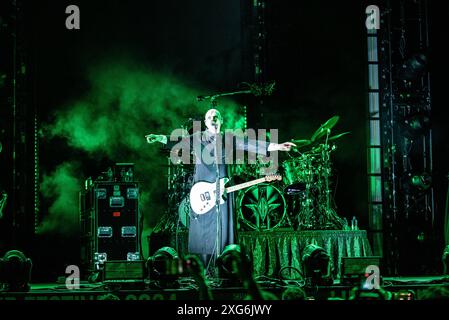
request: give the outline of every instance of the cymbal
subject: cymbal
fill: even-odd
[[[319,129],[315,131],[315,132],[311,138],[310,140],[313,142],[321,138],[326,135],[327,131],[332,129],[339,120],[339,116],[334,116],[321,125]]]
[[[301,148],[309,145],[313,142],[309,140],[296,139],[292,139],[291,142],[295,143],[297,148]]]
[[[329,141],[332,141],[340,138],[350,133],[351,132],[343,132],[345,133],[341,133],[337,135],[335,135],[329,138]]]

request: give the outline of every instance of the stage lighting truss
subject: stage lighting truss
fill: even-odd
[[[402,230],[415,225],[422,225],[427,231],[435,228],[435,207],[433,189],[429,178],[433,173],[433,150],[431,120],[430,77],[428,71],[429,60],[428,7],[427,1],[392,1],[387,3],[383,15],[383,22],[380,29],[367,31],[368,49],[368,102],[370,116],[368,121],[369,137],[369,165],[368,170],[369,180],[369,228],[372,234],[374,253],[384,257],[386,272],[392,275],[399,275],[401,266],[397,263],[400,255],[405,256],[409,254],[406,247],[402,245],[412,235]],[[402,187],[407,185],[407,191]]]

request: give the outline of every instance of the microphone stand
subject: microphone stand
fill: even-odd
[[[219,168],[218,147],[218,142],[219,134],[217,131],[217,126],[215,123],[215,130],[216,128],[215,137],[214,154],[215,158],[216,178],[216,188],[215,192],[216,196],[215,202],[216,216],[216,245],[214,259],[214,266],[216,269],[216,263],[221,252],[221,237],[222,239],[221,232],[222,232],[221,227],[221,222],[220,199],[221,195],[220,190],[220,172]]]
[[[211,95],[201,96],[197,96],[197,101],[211,100],[212,102],[213,107],[214,105],[213,101],[214,102],[216,98],[225,96],[229,96],[241,94],[249,94],[252,92],[249,90],[242,90],[240,91],[230,92],[222,93]]]

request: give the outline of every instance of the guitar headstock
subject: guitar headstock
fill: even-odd
[[[278,181],[282,180],[282,176],[280,175],[268,175],[265,177],[265,181],[270,182],[278,180],[276,181]]]

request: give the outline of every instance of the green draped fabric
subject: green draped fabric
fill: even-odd
[[[275,278],[279,278],[279,273],[283,267],[290,266],[302,271],[301,262],[301,254],[304,248],[310,244],[315,244],[325,249],[330,255],[334,278],[338,278],[340,274],[340,265],[342,257],[360,257],[372,255],[370,244],[368,240],[366,231],[326,231],[285,231],[263,232],[239,232],[239,239],[240,245],[245,248],[252,261],[254,274],[255,277],[264,276]],[[290,269],[283,272],[286,276],[295,277],[296,273]]]

